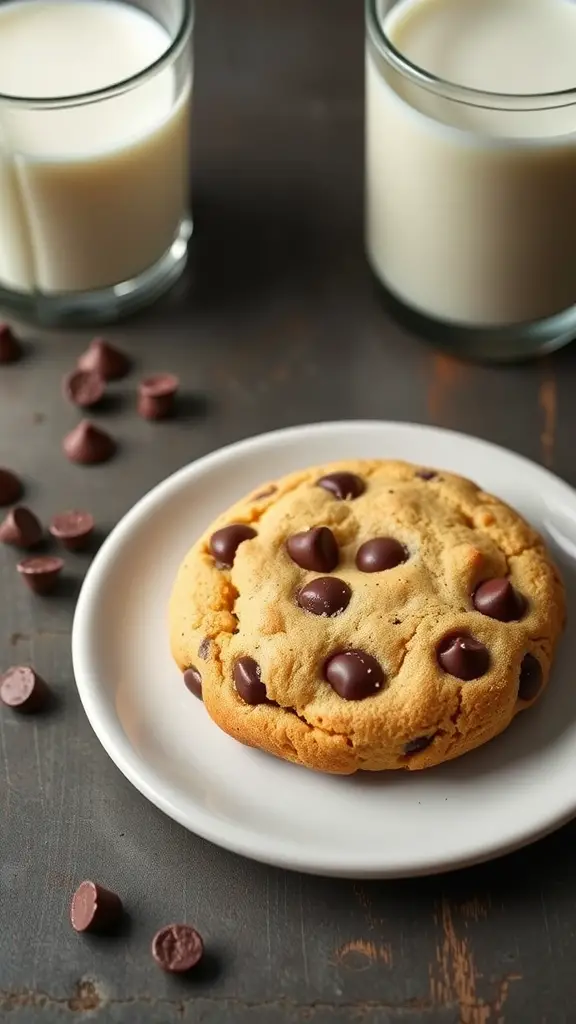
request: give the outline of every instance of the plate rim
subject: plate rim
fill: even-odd
[[[330,420],[281,428],[246,437],[209,452],[180,468],[156,484],[131,507],[113,528],[96,554],[86,574],[77,602],[73,620],[71,641],[74,678],[83,708],[92,729],[107,754],[128,781],[152,804],[187,830],[224,849],[264,864],[318,876],[363,879],[376,878],[385,879],[430,876],[486,862],[506,855],[546,836],[564,825],[576,815],[576,792],[572,804],[562,813],[541,814],[539,826],[528,825],[516,830],[514,837],[503,843],[493,841],[466,856],[448,854],[427,862],[425,857],[406,868],[399,865],[386,867],[350,865],[336,860],[325,866],[316,858],[305,855],[301,858],[291,850],[284,855],[274,842],[272,850],[263,848],[262,833],[218,820],[216,816],[200,812],[200,820],[193,821],[188,811],[179,807],[162,788],[161,777],[132,746],[122,728],[117,715],[110,713],[104,690],[94,683],[85,640],[90,628],[90,606],[100,573],[104,571],[112,554],[130,534],[133,524],[148,516],[191,478],[253,448],[273,446],[282,440],[292,443],[313,433],[319,435],[344,428],[358,434],[375,429],[398,430],[411,434],[425,432],[448,440],[453,439],[518,460],[525,468],[543,475],[555,489],[573,502],[576,494],[572,487],[546,467],[508,448],[463,432],[424,423],[375,419],[357,420]],[[260,843],[260,849],[254,849],[249,838]]]

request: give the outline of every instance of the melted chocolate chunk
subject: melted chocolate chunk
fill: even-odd
[[[471,681],[484,675],[488,669],[490,660],[489,652],[483,644],[475,638],[466,634],[452,634],[444,639],[438,647],[438,660],[442,668],[450,674],[465,681]]]

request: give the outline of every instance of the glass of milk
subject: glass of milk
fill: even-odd
[[[526,357],[564,345],[576,335],[576,3],[566,0],[367,0],[366,107],[366,220],[367,254],[375,275],[384,286],[392,310],[421,333],[462,355],[502,360]]]
[[[193,14],[191,0],[5,0],[0,5],[0,307],[44,322],[111,321],[154,299],[176,280],[185,266],[191,223],[188,204],[189,120],[192,79],[191,44]]]

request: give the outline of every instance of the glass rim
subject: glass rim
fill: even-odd
[[[0,104],[31,109],[59,109],[90,104],[115,97],[149,80],[177,58],[185,46],[194,23],[195,6],[193,0],[183,0],[181,21],[177,31],[166,50],[154,61],[138,72],[109,86],[70,95],[42,97],[16,95],[0,92]],[[134,4],[129,4],[138,10],[143,10]]]
[[[384,30],[383,21],[381,14],[381,0],[365,0],[365,11],[367,35],[381,57],[397,71],[421,87],[456,102],[490,109],[499,108],[506,110],[523,110],[527,111],[557,108],[576,104],[576,87],[564,90],[540,93],[508,93],[483,90],[446,80],[426,70],[410,60],[396,47]]]

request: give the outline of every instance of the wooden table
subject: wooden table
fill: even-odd
[[[0,1021],[10,1024],[91,1020],[124,1024],[293,1024],[405,1024],[559,1024],[576,1021],[576,912],[575,825],[505,860],[448,876],[392,883],[359,883],[303,877],[250,863],[195,838],[157,812],[121,776],[91,733],[75,690],[70,657],[71,615],[87,559],[70,557],[70,578],[61,596],[43,601],[28,594],[15,576],[13,551],[0,551],[0,666],[30,662],[53,684],[60,701],[52,714],[25,722],[5,712],[0,719]],[[117,387],[118,403],[102,420],[122,442],[121,454],[108,466],[85,470],[66,463],[59,442],[78,416],[60,397],[60,379],[86,344],[88,332],[62,334],[25,329],[31,348],[26,362],[0,370],[0,463],[25,474],[28,502],[45,518],[66,507],[88,506],[106,531],[148,489],[174,469],[227,442],[275,427],[330,418],[378,417],[440,424],[494,440],[547,465],[575,484],[576,352],[570,348],[552,359],[518,368],[480,368],[457,363],[434,352],[386,320],[369,277],[362,252],[362,101],[363,20],[360,0],[202,0],[198,14],[194,201],[197,230],[190,278],[152,311],[108,333],[111,340],[134,353],[140,372],[168,369],[180,374],[191,396],[181,419],[154,426],[135,416],[130,382]],[[130,926],[116,939],[86,942],[72,933],[67,921],[70,892],[84,876],[113,884],[130,906]],[[181,985],[163,975],[149,959],[150,936],[161,923],[184,918],[198,924],[213,954],[199,977]]]

